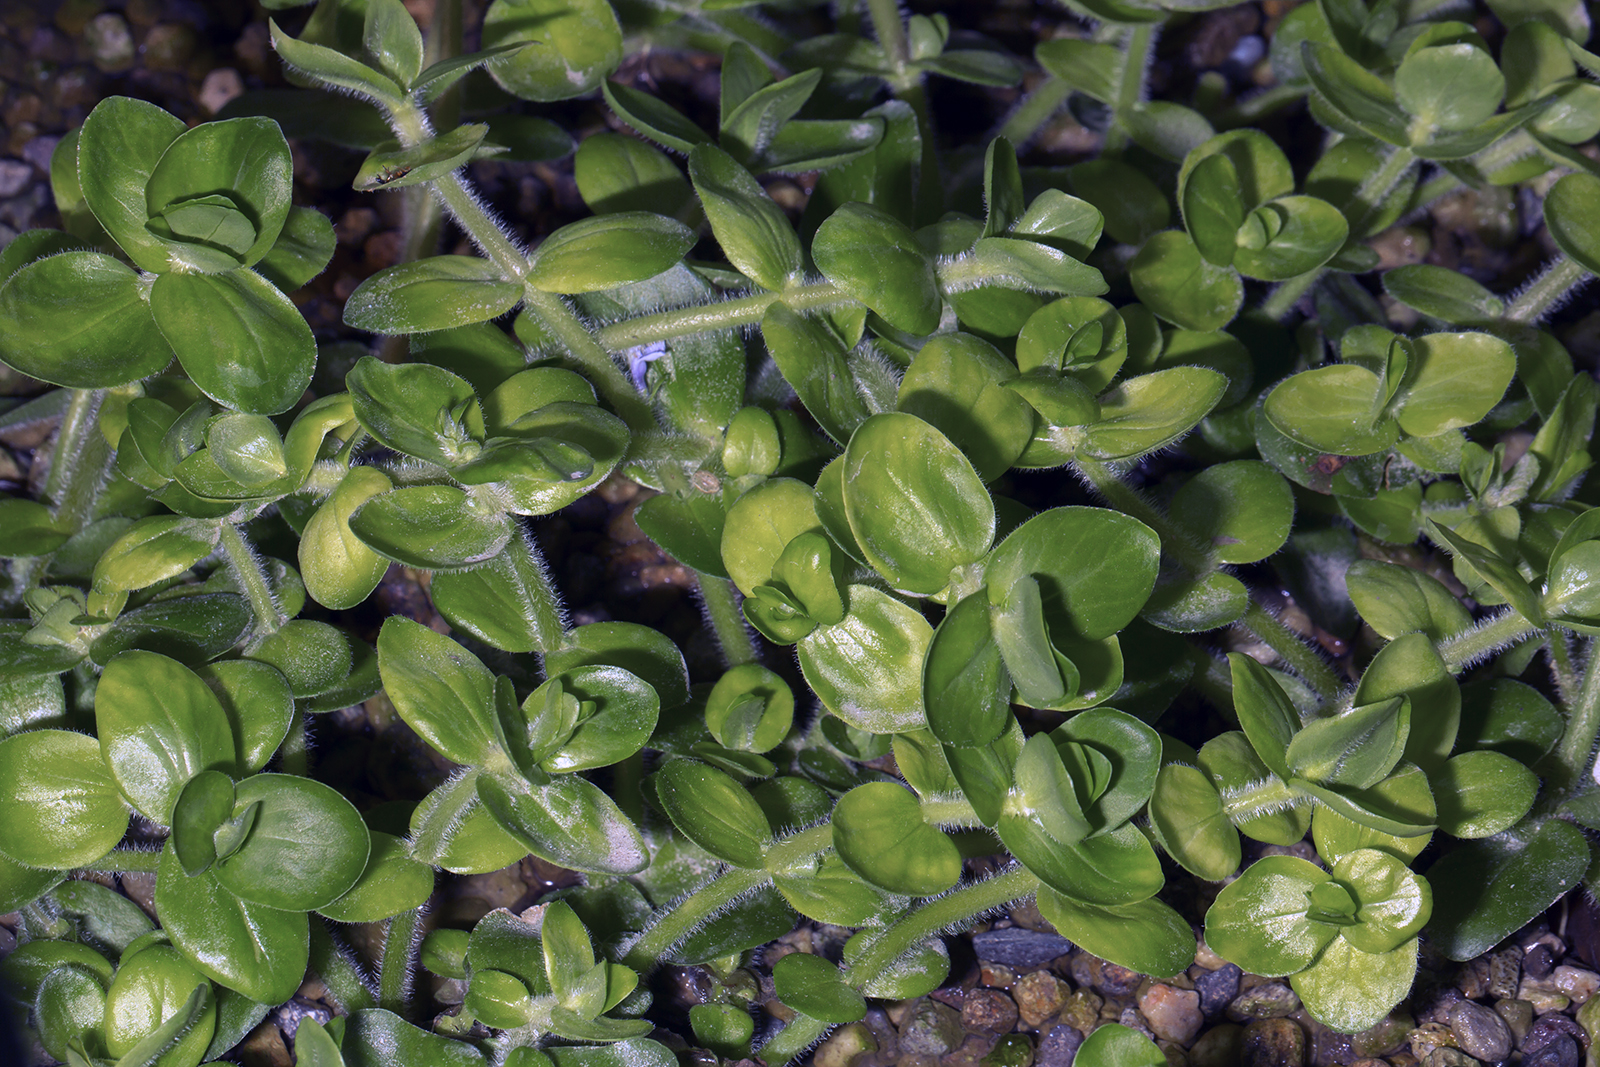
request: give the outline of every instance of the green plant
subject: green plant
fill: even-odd
[[[612,1067],[674,1061],[650,1033],[648,972],[662,962],[718,964],[724,985],[689,1016],[695,1038],[719,1054],[787,1062],[875,999],[923,996],[947,978],[944,934],[1022,897],[1088,952],[1159,977],[1193,963],[1194,928],[1161,894],[1164,855],[1201,881],[1232,879],[1249,840],[1281,846],[1310,837],[1323,865],[1274,855],[1244,868],[1204,918],[1210,947],[1247,969],[1290,979],[1314,1017],[1341,1031],[1372,1026],[1411,988],[1419,934],[1459,961],[1489,949],[1588,877],[1599,814],[1588,761],[1600,726],[1600,528],[1584,481],[1600,391],[1541,322],[1600,266],[1600,177],[1582,151],[1600,129],[1582,6],[1491,5],[1508,31],[1496,57],[1473,26],[1354,0],[1299,7],[1273,41],[1280,86],[1259,100],[1149,101],[1144,78],[1158,25],[1201,4],[1070,3],[1100,28],[1038,48],[1047,78],[989,140],[942,160],[925,77],[1011,86],[1026,65],[999,49],[960,45],[947,22],[873,0],[822,37],[791,36],[734,5],[490,4],[480,53],[459,55],[459,11],[444,2],[426,38],[397,0],[321,0],[297,35],[272,24],[274,46],[300,90],[240,100],[236,116],[194,127],[127,97],[103,101],[58,152],[51,174],[66,231],[28,231],[0,252],[0,359],[55,389],[0,412],[0,424],[60,418],[40,498],[0,500],[0,709],[0,907],[23,909],[25,943],[6,964],[47,1050],[73,1063],[195,1063],[222,1053],[315,970],[346,1015],[300,1028],[302,1062]],[[637,509],[639,528],[695,574],[725,671],[699,679],[669,637],[636,622],[571,624],[528,520],[567,507],[616,472],[658,491]],[[292,130],[319,107],[368,153],[353,185],[407,196],[409,257],[355,288],[344,321],[390,339],[323,383],[312,334],[288,297],[330,260],[333,229],[314,208],[290,206],[289,146],[266,110]],[[1519,184],[1539,194],[1558,260],[1513,295],[1437,266],[1396,267],[1378,279],[1410,325],[1358,282],[1379,260],[1365,240],[1452,187]],[[573,140],[547,119],[473,111],[490,86],[535,103],[596,91],[644,140],[599,133],[576,147],[575,184],[593,213],[524,244],[486,210],[464,176],[472,159],[561,157]],[[307,723],[382,693],[395,714],[455,770],[428,794],[362,811],[313,773]],[[435,874],[493,872],[531,853],[588,878],[538,911],[416,937]],[[724,57],[715,136],[650,93],[609,81],[628,41],[713,48]],[[735,970],[741,954],[788,932],[797,917],[856,929],[839,958],[787,955],[771,976],[794,1021],[757,1036]],[[1100,157],[1065,167],[1022,167],[1017,150],[1068,100],[1105,129]],[[1366,640],[1332,664],[1258,598],[1269,557],[1317,623]],[[1251,121],[1303,98],[1332,136],[1304,174]],[[419,572],[453,636],[365,606],[392,563]],[[81,880],[86,871],[154,872],[160,932]],[[367,982],[322,921],[388,923],[376,982]],[[407,984],[417,963],[462,987],[460,1009],[421,1029]],[[1079,1052],[1087,1064],[1159,1062],[1136,1034],[1105,1026]],[[796,224],[758,178],[822,170]],[[435,255],[441,208],[483,254]],[[1424,536],[1450,556],[1454,587],[1417,565]],[[966,861],[1005,852],[996,874],[963,883]],[[1273,664],[1223,648],[1247,633]],[[722,260],[687,259],[708,234]]]

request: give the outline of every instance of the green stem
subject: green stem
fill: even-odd
[[[1276,286],[1260,306],[1260,313],[1274,321],[1281,321],[1289,315],[1300,300],[1326,273],[1325,268],[1317,268],[1288,280]]]
[[[256,624],[248,645],[252,647],[282,627],[288,618],[278,605],[267,576],[255,551],[245,540],[239,526],[225,521],[221,526],[220,544],[255,618]]]
[[[98,416],[106,391],[75,389],[71,394],[51,452],[51,463],[41,495],[44,502],[54,507],[53,516],[58,527],[76,532],[88,524],[113,455],[98,427]]]
[[[1006,138],[1019,150],[1034,138],[1064,104],[1072,91],[1070,85],[1061,79],[1051,75],[1042,82],[1010,113],[994,135]]]
[[[558,294],[541,291],[530,285],[524,287],[524,302],[527,310],[535,315],[546,329],[578,364],[602,396],[637,436],[658,429],[654,413],[628,377],[617,365],[603,341],[598,342]]]
[[[1571,638],[1566,630],[1554,629],[1548,633],[1546,641],[1551,663],[1552,673],[1558,702],[1563,705],[1571,704],[1577,697],[1579,681],[1571,653]]]
[[[779,871],[792,867],[832,847],[832,828],[830,823],[824,823],[779,839],[768,847],[765,858],[767,869]]]
[[[1341,685],[1332,671],[1317,652],[1306,644],[1299,635],[1290,629],[1253,599],[1240,622],[1258,638],[1269,647],[1325,701],[1338,694]]]
[[[1586,269],[1566,256],[1562,256],[1547,267],[1518,293],[1506,308],[1504,317],[1511,322],[1531,325],[1536,323],[1560,304],[1571,291],[1587,283],[1592,276]]]
[[[1348,217],[1350,238],[1358,240],[1366,237],[1372,220],[1377,214],[1387,196],[1404,178],[1417,161],[1416,157],[1408,147],[1395,147],[1388,155],[1381,166],[1360,183],[1355,192]]]
[[[879,935],[849,969],[845,979],[858,990],[878,978],[893,964],[920,943],[949,928],[967,925],[978,916],[1036,892],[1040,884],[1037,878],[1023,867],[1015,866],[990,878],[946,895],[922,903],[914,912]],[[759,1050],[760,1059],[774,1067],[798,1057],[825,1033],[829,1024],[802,1015],[787,1026]]]
[[[1478,660],[1524,637],[1536,632],[1539,628],[1514,610],[1508,610],[1500,614],[1483,620],[1472,628],[1438,643],[1437,649],[1448,670],[1457,674]]]
[[[122,848],[117,848],[100,859],[88,864],[81,865],[74,869],[81,872],[110,873],[153,873],[157,871],[161,853],[156,851]]]
[[[413,909],[395,916],[388,921],[380,966],[378,997],[378,1006],[405,1018],[409,1017],[409,999],[412,982],[412,950],[420,919],[421,909]]]
[[[727,329],[736,329],[758,324],[769,307],[781,301],[797,312],[820,311],[856,303],[832,283],[821,282],[797,286],[778,292],[765,292],[708,305],[687,307],[630,318],[600,328],[594,333],[599,345],[612,351],[620,351],[671,338]]]
[[[1287,783],[1274,774],[1263,780],[1237,789],[1226,789],[1223,794],[1224,811],[1230,821],[1236,824],[1256,817],[1296,806],[1304,806],[1307,802],[1305,798],[1291,791]]]
[[[665,913],[631,945],[620,962],[642,973],[650,971],[661,964],[668,953],[720,910],[742,895],[763,885],[771,876],[764,870],[735,869],[726,871]]]
[[[1141,102],[1144,88],[1144,76],[1149,66],[1156,39],[1156,23],[1140,23],[1130,27],[1113,111],[1120,116]],[[1131,140],[1123,125],[1115,121],[1105,135],[1102,155],[1112,158],[1120,156]]]
[[[708,620],[722,652],[725,666],[732,667],[755,661],[756,653],[750,631],[743,617],[736,588],[730,580],[696,571],[696,575],[700,597]]]
[[[1567,722],[1562,738],[1542,768],[1547,791],[1564,791],[1580,779],[1588,768],[1600,728],[1600,655],[1591,640],[1581,684],[1575,700],[1566,706]]]
[[[929,824],[942,827],[975,828],[984,825],[971,804],[964,796],[929,797],[920,801],[920,809],[923,820]]]
[[[320,976],[338,1008],[347,1015],[359,1010],[378,1007],[377,1001],[367,979],[356,965],[347,949],[335,941],[325,922],[313,919],[310,925],[310,969]]]
[[[866,6],[878,40],[895,74],[901,73],[910,61],[909,41],[900,13],[898,0],[867,0]]]

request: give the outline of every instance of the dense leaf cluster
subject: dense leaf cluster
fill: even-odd
[[[926,79],[1014,86],[1030,64],[935,17],[843,4],[832,35],[790,39],[737,2],[611,8],[605,0],[494,0],[476,54],[451,55],[453,4],[425,39],[399,0],[321,0],[297,34],[271,32],[296,89],[192,129],[140,100],[106,99],[58,150],[51,177],[67,231],[28,231],[0,252],[0,360],[57,388],[0,414],[0,423],[61,420],[41,499],[1,499],[0,910],[23,909],[25,942],[3,966],[46,1050],[71,1064],[191,1065],[223,1054],[315,970],[345,1014],[299,1027],[300,1063],[667,1067],[639,975],[667,960],[722,968],[806,919],[855,929],[839,960],[792,953],[773,969],[776,995],[796,1016],[756,1050],[781,1065],[876,998],[918,997],[946,980],[945,931],[1029,895],[1060,932],[1100,957],[1161,977],[1193,962],[1195,930],[1159,893],[1176,869],[1223,886],[1203,920],[1209,947],[1253,973],[1288,977],[1313,1017],[1344,1032],[1368,1028],[1408,993],[1422,936],[1458,961],[1487,950],[1588,876],[1600,816],[1588,763],[1600,723],[1600,516],[1584,486],[1600,390],[1540,321],[1600,266],[1600,92],[1582,4],[1494,0],[1493,20],[1455,21],[1445,5],[1323,0],[1294,8],[1273,36],[1274,89],[1225,107],[1150,100],[1143,82],[1158,27],[1212,3],[1066,0],[1091,29],[1039,45],[1044,79],[993,139],[946,160],[936,152]],[[335,238],[318,210],[291,205],[290,148],[271,118],[376,108],[389,137],[333,123],[368,151],[356,189],[412,189],[419,227],[442,205],[483,254],[421,256],[372,275],[348,298],[347,324],[409,342],[409,359],[360,358],[337,390],[311,392],[317,345],[289,295],[324,269]],[[657,491],[636,512],[640,528],[696,574],[727,670],[693,686],[680,648],[642,624],[570,625],[527,521],[575,502],[617,471]],[[1434,265],[1375,270],[1369,238],[1449,190],[1513,184],[1538,195],[1557,260],[1514,295]],[[575,182],[593,214],[523,246],[482,209],[462,169],[472,159],[565,154],[569,135],[542,118],[461,114],[469,74],[530,102],[594,93],[639,137],[597,134],[576,147]],[[456,772],[413,806],[364,811],[309,771],[306,722],[379,694]],[[460,1007],[427,1028],[405,1016],[414,930],[438,872],[488,873],[531,854],[589,876],[563,899],[426,938],[420,964],[457,985]],[[634,44],[714,46],[724,55],[716,130],[609,76]],[[1281,552],[1316,623],[1371,636],[1343,677],[1255,599],[1251,567]],[[452,636],[391,616],[372,642],[303,611],[362,606],[393,563],[421,571]],[[1065,167],[1022,167],[1016,150],[1065,102],[1104,132],[1100,156]],[[724,1056],[749,1055],[756,1030],[733,977],[690,1016],[698,1041]],[[1305,173],[1251,120],[1301,105],[1328,133]],[[1067,468],[1110,506],[1014,500],[1015,471]],[[341,954],[324,921],[389,923],[375,987]],[[1105,1026],[1077,1053],[1084,1064],[1164,1063],[1143,1037]],[[73,872],[153,871],[159,928],[127,900]],[[761,176],[820,172],[798,225],[769,197]],[[1140,461],[1189,437],[1184,462],[1147,497],[1124,480]],[[1309,835],[1320,863],[1275,854],[1241,869],[1243,840],[1291,846]],[[1243,631],[1277,654],[1271,666],[1218,645]],[[963,884],[965,860],[1005,851],[1000,873]],[[257,553],[269,527],[296,539],[293,560]],[[1414,567],[1422,537],[1447,553],[1453,573]],[[808,693],[775,672],[791,646]],[[1207,705],[1238,729],[1204,732]]]

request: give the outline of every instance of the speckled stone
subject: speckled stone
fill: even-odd
[[[1352,1051],[1359,1057],[1374,1058],[1389,1055],[1404,1046],[1416,1023],[1411,1015],[1403,1011],[1396,1011],[1367,1030],[1356,1033],[1351,1038]]]
[[[993,988],[1009,989],[1015,984],[1017,977],[1015,973],[1011,968],[1001,964],[989,962],[983,962],[980,968],[980,982],[983,986]]]
[[[1412,1055],[1421,1061],[1436,1047],[1457,1047],[1458,1043],[1453,1031],[1446,1024],[1438,1022],[1428,1022],[1414,1029],[1409,1036],[1409,1047]]]
[[[1099,978],[1094,985],[1102,994],[1113,997],[1125,996],[1134,992],[1140,984],[1144,976],[1123,966],[1108,962],[1101,962]]]
[[[1515,946],[1493,954],[1489,958],[1488,995],[1500,998],[1515,997],[1522,970],[1522,953]]]
[[[108,12],[96,16],[85,26],[83,41],[90,59],[98,69],[107,73],[115,73],[128,70],[133,66],[135,58],[135,45],[127,22],[121,15]]]
[[[1423,1062],[1424,1067],[1479,1067],[1480,1061],[1458,1048],[1439,1047],[1432,1050]]]
[[[1305,1031],[1292,1020],[1282,1017],[1259,1019],[1245,1026],[1242,1037],[1240,1067],[1303,1067],[1305,1062],[1306,1044]]]
[[[1103,998],[1090,991],[1081,989],[1075,991],[1065,999],[1059,1013],[1059,1018],[1062,1023],[1073,1026],[1087,1033],[1092,1030],[1097,1023],[1104,1003]]]
[[[1242,972],[1236,965],[1228,963],[1216,969],[1204,972],[1194,979],[1195,989],[1200,997],[1200,1010],[1209,1019],[1222,1013],[1239,992],[1239,984]]]
[[[1554,955],[1549,946],[1542,944],[1536,944],[1527,950],[1523,958],[1522,967],[1523,974],[1536,979],[1547,977],[1554,970]]]
[[[1227,1018],[1234,1022],[1246,1023],[1256,1020],[1283,1018],[1293,1013],[1300,1005],[1299,998],[1285,982],[1267,982],[1253,987],[1239,994],[1228,1005],[1226,1011]]]
[[[973,948],[980,961],[999,963],[1020,971],[1036,969],[1072,951],[1074,943],[1058,935],[1017,927],[976,933],[972,938]]]
[[[1036,971],[1023,976],[1017,982],[1012,991],[1022,1019],[1029,1027],[1037,1027],[1060,1012],[1068,990],[1061,981],[1048,971]]]
[[[1204,1020],[1200,1007],[1201,999],[1197,992],[1181,990],[1163,983],[1155,983],[1139,998],[1138,1006],[1157,1038],[1186,1046],[1197,1035]]]
[[[1491,1008],[1472,1001],[1465,1001],[1453,1007],[1451,1015],[1451,1029],[1460,1048],[1478,1060],[1494,1063],[1509,1057],[1513,1044],[1511,1031],[1502,1018]]]
[[[1075,1027],[1064,1025],[1053,1026],[1040,1041],[1034,1057],[1035,1067],[1071,1067],[1078,1049],[1084,1041],[1084,1034]]]
[[[961,1021],[968,1030],[995,1033],[1004,1033],[1013,1030],[1020,1016],[1016,1003],[1002,990],[979,988],[968,993],[961,1008]]]
[[[1532,1005],[1536,1015],[1542,1016],[1563,1011],[1570,1003],[1569,997],[1551,988],[1547,984],[1552,980],[1548,978],[1541,980],[1524,979],[1518,989],[1517,998],[1528,1002]]]
[[[961,1016],[952,1008],[929,999],[923,999],[916,1004],[900,1029],[899,1041],[902,1052],[935,1056],[942,1055],[959,1045],[963,1039]]]
[[[1242,1052],[1244,1028],[1235,1024],[1225,1023],[1211,1028],[1199,1037],[1189,1052],[1191,1067],[1234,1067],[1239,1063]]]

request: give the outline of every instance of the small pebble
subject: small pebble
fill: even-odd
[[[1518,998],[1530,1002],[1536,1015],[1542,1016],[1555,1012],[1561,1012],[1569,1005],[1570,1000],[1567,996],[1548,987],[1551,978],[1540,980],[1524,979],[1518,991]]]
[[[1108,962],[1101,963],[1099,980],[1095,983],[1100,992],[1109,996],[1125,996],[1137,989],[1144,976],[1123,966]]]
[[[1240,1067],[1304,1067],[1306,1048],[1305,1033],[1297,1023],[1287,1018],[1268,1018],[1255,1020],[1244,1028],[1241,1046]]]
[[[1479,1067],[1480,1061],[1458,1048],[1441,1047],[1433,1050],[1423,1062],[1424,1067]]]
[[[1061,1010],[1067,991],[1063,983],[1048,971],[1035,971],[1020,978],[1012,990],[1022,1020],[1030,1027],[1038,1027]]]
[[[836,1029],[817,1049],[813,1057],[814,1067],[847,1067],[860,1056],[876,1051],[877,1043],[868,1027],[861,1023],[856,1023]]]
[[[1019,1018],[1018,1006],[1005,992],[994,989],[978,988],[968,993],[961,1009],[961,1021],[968,1030],[996,1033],[1004,1033],[1013,1030]]]
[[[1059,1013],[1059,1021],[1088,1033],[1097,1025],[1104,1002],[1100,996],[1088,990],[1079,989],[1073,992],[1065,1000]]]
[[[1493,1009],[1471,1001],[1463,1001],[1451,1010],[1451,1028],[1461,1049],[1481,1061],[1495,1063],[1508,1058],[1512,1048],[1512,1034],[1505,1021]]]
[[[972,937],[973,947],[980,961],[999,963],[1018,970],[1030,970],[1038,968],[1072,951],[1072,942],[1056,934],[1045,933],[1020,927],[1012,927],[979,933]]]
[[[928,998],[918,1002],[900,1029],[899,1041],[902,1052],[940,1056],[961,1044],[963,1038],[961,1016],[953,1009]]]
[[[1523,959],[1522,968],[1523,973],[1529,977],[1536,979],[1541,979],[1549,976],[1554,968],[1554,958],[1551,950],[1547,945],[1537,944],[1528,950]]]
[[[1495,1010],[1507,1024],[1515,1040],[1520,1044],[1533,1024],[1534,1014],[1532,1005],[1525,1001],[1506,998],[1496,1001]]]
[[[1536,1052],[1524,1055],[1522,1062],[1523,1067],[1578,1067],[1581,1061],[1581,1055],[1577,1041],[1566,1035],[1558,1035]]]
[[[1034,1057],[1034,1067],[1071,1067],[1078,1049],[1084,1041],[1084,1034],[1074,1027],[1065,1025],[1056,1025],[1041,1039]]]
[[[28,163],[13,159],[0,159],[0,198],[10,197],[22,191],[33,178],[33,169]]]
[[[243,80],[238,71],[230,67],[223,67],[211,71],[205,76],[198,94],[198,101],[202,108],[210,114],[215,115],[232,100],[243,93],[245,88]]]
[[[1191,1067],[1234,1067],[1240,1062],[1244,1028],[1234,1024],[1225,1023],[1212,1028],[1200,1036],[1189,1053]]]
[[[1016,974],[1012,969],[1001,964],[985,962],[980,965],[980,983],[985,987],[1008,989],[1016,983]]]
[[[1428,1022],[1414,1029],[1409,1036],[1409,1046],[1412,1056],[1419,1060],[1423,1060],[1435,1049],[1441,1047],[1456,1047],[1458,1042],[1450,1027],[1440,1022]]]
[[[1197,1035],[1204,1019],[1201,1009],[1201,998],[1197,992],[1180,990],[1163,983],[1156,983],[1138,1000],[1139,1009],[1158,1038],[1186,1046]]]
[[[1367,1030],[1352,1035],[1351,1044],[1352,1050],[1357,1056],[1375,1058],[1391,1054],[1404,1046],[1416,1023],[1410,1014],[1402,1010],[1393,1012],[1387,1017]]]
[[[1516,994],[1523,961],[1523,954],[1514,946],[1496,953],[1489,957],[1489,970],[1488,989],[1489,995],[1499,998],[1509,998]]]
[[[1287,1017],[1300,1007],[1299,998],[1285,982],[1267,982],[1242,992],[1229,1003],[1226,1010],[1227,1017],[1232,1021],[1246,1023],[1252,1021]]]
[[[1029,1036],[1013,1033],[1002,1037],[983,1061],[981,1067],[1031,1067],[1034,1059],[1034,1051]]]
[[[144,66],[152,70],[181,71],[193,56],[198,44],[198,36],[193,28],[179,23],[163,23],[154,26],[148,31],[143,46]]]
[[[130,69],[134,65],[135,47],[131,32],[126,21],[121,15],[108,12],[95,16],[85,27],[83,41],[90,59],[98,69],[107,73],[116,73]]]
[[[1582,1005],[1600,988],[1600,975],[1591,970],[1567,965],[1562,965],[1555,968],[1550,977],[1555,989],[1569,997],[1573,1002]]]
[[[1216,969],[1204,972],[1194,980],[1195,988],[1200,997],[1200,1009],[1208,1019],[1221,1013],[1239,993],[1239,984],[1242,972],[1240,968],[1229,962]]]
[[[1531,1056],[1559,1038],[1564,1036],[1581,1045],[1587,1043],[1587,1036],[1581,1026],[1573,1019],[1564,1015],[1545,1015],[1532,1025],[1518,1047],[1525,1058]]]

